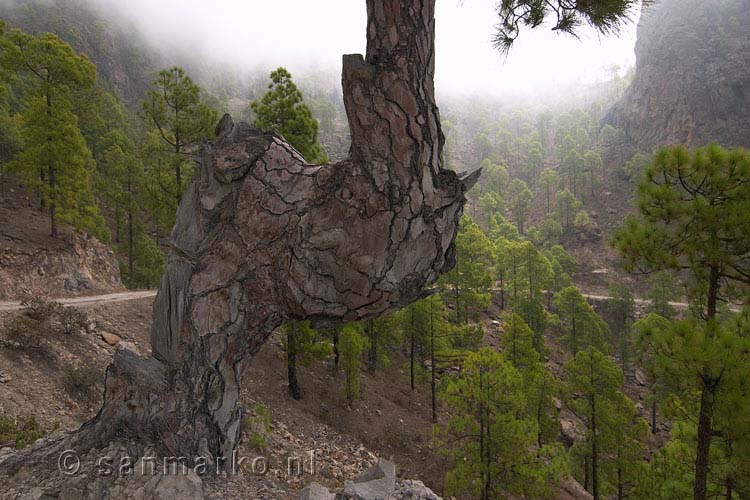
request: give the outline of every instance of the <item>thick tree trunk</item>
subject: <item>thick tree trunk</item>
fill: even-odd
[[[584,488],[586,491],[590,491],[590,474],[589,461],[588,457],[584,457]]]
[[[599,490],[598,471],[598,443],[596,417],[596,409],[594,400],[592,398],[591,434],[592,432],[591,445],[591,469],[592,491],[593,500],[599,500],[600,496]]]
[[[479,175],[458,176],[440,166],[444,139],[434,98],[434,0],[368,0],[367,55],[344,56],[343,87],[352,140],[349,160],[329,166],[309,166],[282,138],[224,116],[218,126],[216,143],[204,145],[194,179],[182,198],[172,236],[172,249],[154,307],[151,357],[143,357],[127,344],[120,344],[106,375],[104,403],[96,418],[83,426],[74,437],[76,446],[97,446],[123,435],[158,441],[159,449],[186,457],[229,457],[238,445],[244,413],[239,401],[239,382],[250,360],[274,329],[287,321],[309,319],[317,328],[371,318],[393,311],[427,295],[426,288],[455,264],[454,242],[467,191]]]
[[[710,451],[713,434],[713,417],[716,391],[718,386],[718,380],[708,374],[703,375],[697,433],[697,442],[695,468],[695,479],[693,493],[693,500],[707,500],[707,493],[708,472],[710,463]],[[718,267],[712,266],[710,270],[707,297],[706,327],[709,335],[714,335],[716,318],[719,287],[720,271]]]
[[[697,432],[697,444],[695,468],[695,478],[693,496],[695,500],[706,500],[707,496],[707,484],[711,442],[712,438],[712,426],[714,403],[714,395],[713,390],[705,380],[702,388]]]

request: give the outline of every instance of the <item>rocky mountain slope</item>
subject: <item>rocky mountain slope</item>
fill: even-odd
[[[160,481],[161,475],[150,475],[130,483],[94,475],[96,456],[81,456],[81,471],[73,476],[58,499],[85,498],[88,488],[109,487],[115,498],[139,499],[139,488],[149,482],[165,498],[207,498],[223,500],[297,500],[306,485],[316,481],[332,492],[346,488],[348,481],[377,462],[377,456],[393,460],[397,464],[395,489],[391,494],[395,500],[435,500],[428,487],[440,494],[446,464],[433,442],[429,406],[429,387],[420,383],[415,392],[410,391],[404,357],[392,351],[392,366],[381,371],[362,373],[362,398],[349,410],[341,384],[342,373],[336,373],[329,362],[316,364],[305,370],[301,382],[304,398],[298,402],[287,395],[285,363],[282,358],[280,335],[274,335],[253,360],[246,373],[241,399],[249,414],[247,436],[239,451],[239,457],[248,457],[238,475],[207,474],[199,480],[193,475]],[[91,327],[74,334],[52,333],[43,338],[40,348],[28,351],[0,346],[0,414],[13,418],[34,416],[44,433],[56,428],[69,429],[88,419],[100,407],[104,369],[120,344],[127,343],[144,352],[148,352],[152,298],[95,305],[80,309],[89,317]],[[0,478],[0,498],[44,498],[44,494],[56,491],[54,483],[72,477],[61,475],[54,464],[49,478],[6,483]],[[67,367],[91,367],[92,375],[86,396],[71,391]],[[590,500],[590,496],[573,480],[565,479],[554,493],[556,500]],[[267,409],[271,418],[267,430],[257,426],[258,407]],[[0,340],[8,322],[19,316],[19,312],[0,312]],[[116,463],[127,450],[113,448],[105,452]],[[0,447],[0,460],[13,449]],[[289,468],[299,458],[303,469]],[[250,437],[255,431],[263,437],[258,442]],[[497,340],[489,333],[487,341],[491,344]],[[44,440],[56,439],[53,433]]]
[[[250,75],[243,75],[235,68],[220,67],[215,63],[199,57],[188,48],[179,46],[158,46],[148,40],[140,27],[120,12],[107,9],[89,0],[5,0],[0,3],[0,18],[12,28],[18,28],[33,34],[48,32],[54,33],[79,52],[84,54],[97,66],[97,79],[105,89],[115,94],[130,110],[139,110],[142,99],[159,70],[176,65],[184,68],[203,88],[216,97],[226,99],[228,105],[232,106],[233,100],[240,99],[239,109],[244,108],[248,86],[265,89],[265,74],[262,81],[255,82]]]
[[[605,121],[624,129],[632,142],[642,150],[649,151],[661,145],[679,143],[694,147],[716,142],[726,146],[750,146],[750,28],[750,2],[746,0],[659,0],[644,10],[638,29],[636,51],[637,61],[635,79],[623,98],[610,112]]]
[[[12,27],[22,29],[33,34],[52,32],[73,46],[76,50],[85,54],[97,65],[98,79],[108,90],[115,92],[127,105],[135,105],[142,97],[159,66],[158,56],[149,49],[137,29],[116,24],[103,13],[92,7],[84,0],[53,0],[49,1],[29,0],[0,1],[0,17]]]
[[[120,277],[119,264],[112,249],[95,238],[77,233],[62,223],[60,238],[49,237],[49,221],[47,216],[31,205],[22,187],[15,185],[8,190],[5,197],[0,197],[0,300],[20,300],[27,296],[51,296],[57,298],[73,295],[103,293],[122,290],[123,286]]]

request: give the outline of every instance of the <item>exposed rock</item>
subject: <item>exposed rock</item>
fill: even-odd
[[[317,483],[311,483],[302,490],[299,497],[299,500],[334,500],[334,495],[330,492],[328,488]]]
[[[17,300],[26,295],[50,294],[58,296],[95,290],[103,293],[122,288],[118,262],[112,250],[92,237],[87,237],[74,233],[63,233],[60,240],[56,240],[54,244],[47,242],[43,244],[33,241],[27,241],[28,235],[21,232],[14,234],[22,228],[13,226],[4,230],[4,234],[13,233],[7,240],[0,238],[0,300]]]
[[[186,474],[170,474],[162,476],[153,492],[153,496],[154,500],[172,500],[176,499],[185,500],[203,500],[204,496],[203,487],[203,483],[193,470],[188,469]]]
[[[52,469],[42,474],[31,464],[22,468],[10,484],[2,484],[6,488],[0,496],[4,500],[49,499],[106,500],[205,500],[203,481],[191,468],[163,462],[153,449],[132,448],[129,443],[114,442],[103,448],[89,450],[85,455],[68,455],[72,459],[64,462],[57,461],[65,445],[65,433],[55,433],[40,440],[32,448],[39,450],[49,450],[50,446],[63,445],[54,449],[52,455],[43,460],[52,459]],[[149,457],[135,461],[134,456]]]
[[[107,332],[102,332],[100,333],[102,340],[103,340],[108,344],[112,346],[114,346],[118,344],[122,339],[118,336],[114,334]]]
[[[335,494],[330,493],[329,489],[316,483],[312,483],[303,489],[298,500],[360,500],[443,500],[420,481],[414,480],[402,480],[396,481],[395,474],[395,463],[381,458],[378,463],[361,474],[353,481],[347,481],[342,491]]]
[[[630,140],[641,149],[648,152],[661,145],[676,144],[699,146],[714,142],[729,146],[750,146],[750,57],[750,9],[747,0],[661,0],[644,9],[638,29],[636,74],[632,84],[621,101],[610,112],[605,121],[624,129]]]
[[[345,498],[349,498],[353,500],[384,500],[395,491],[395,464],[389,460],[380,459],[377,464],[364,472],[352,482],[347,482],[342,492]]]
[[[564,478],[556,490],[554,496],[555,500],[593,500],[593,496],[583,488],[583,486],[575,480],[571,478]]]
[[[642,387],[646,386],[647,382],[647,379],[645,375],[641,369],[637,368],[634,373],[634,377],[637,384]]]
[[[430,489],[425,486],[421,481],[413,480],[405,480],[397,482],[395,491],[390,496],[387,500],[443,500]]]
[[[81,292],[85,291],[92,290],[93,286],[90,279],[82,275],[78,269],[73,269],[70,276],[65,278],[63,286],[66,292]]]
[[[570,447],[581,437],[581,433],[578,429],[577,425],[573,420],[566,418],[561,418],[560,422],[561,432],[560,439],[566,447]]]

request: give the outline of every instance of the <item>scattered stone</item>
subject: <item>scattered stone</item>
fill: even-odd
[[[570,447],[579,439],[580,435],[576,425],[572,420],[568,419],[561,419],[560,423],[561,427],[561,434],[560,438],[563,443],[566,447]]]
[[[384,459],[380,459],[377,464],[362,473],[352,482],[347,482],[344,488],[343,493],[346,498],[350,497],[355,500],[383,500],[395,490],[395,463]]]
[[[647,383],[645,374],[640,369],[636,369],[635,372],[635,379],[638,384],[642,387],[646,386]]]
[[[175,499],[186,500],[204,500],[204,490],[202,480],[192,469],[188,469],[188,474],[168,474],[163,476],[156,487],[153,494],[154,500],[171,500]]]
[[[402,480],[396,481],[395,474],[396,467],[394,463],[380,458],[376,464],[351,481],[347,481],[344,488],[341,492],[334,494],[327,488],[317,483],[312,483],[303,489],[298,500],[433,500],[443,500],[420,481],[414,480]]]
[[[116,346],[117,344],[121,342],[122,339],[118,336],[114,334],[106,332],[101,332],[100,335],[102,339],[103,340],[108,344],[112,346]]]
[[[317,483],[311,483],[302,490],[299,497],[299,500],[333,500],[334,496],[327,488]]]
[[[594,500],[591,494],[587,492],[583,486],[575,480],[571,478],[566,478],[561,481],[559,486],[554,493],[554,498],[557,500]]]
[[[387,500],[443,500],[430,489],[425,486],[421,481],[413,480],[402,480],[396,485],[396,489]]]
[[[91,281],[86,277],[81,275],[78,269],[75,269],[72,274],[73,275],[64,279],[64,288],[66,292],[76,292],[87,291],[93,289]]]

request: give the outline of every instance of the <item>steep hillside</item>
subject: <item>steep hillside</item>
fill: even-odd
[[[82,0],[46,1],[32,0],[0,1],[0,17],[12,27],[17,27],[34,34],[49,32],[54,33],[73,46],[76,50],[85,54],[97,65],[98,78],[108,90],[115,92],[127,105],[134,105],[141,99],[159,66],[157,56],[147,48],[145,42],[136,29],[123,27],[111,21],[102,13],[95,10]]]
[[[61,297],[76,294],[104,293],[123,289],[117,258],[110,247],[93,238],[77,233],[67,226],[62,225],[59,238],[50,238],[48,217],[32,206],[32,202],[25,195],[25,189],[15,184],[6,187],[6,197],[0,197],[0,300],[18,300],[27,295]]]
[[[682,143],[691,146],[699,146],[714,142],[727,146],[750,146],[750,48],[750,5],[747,0],[660,0],[652,6],[645,9],[639,25],[636,49],[637,62],[635,79],[623,98],[610,112],[605,121],[625,130],[630,140],[642,150],[647,151],[664,144]]]

